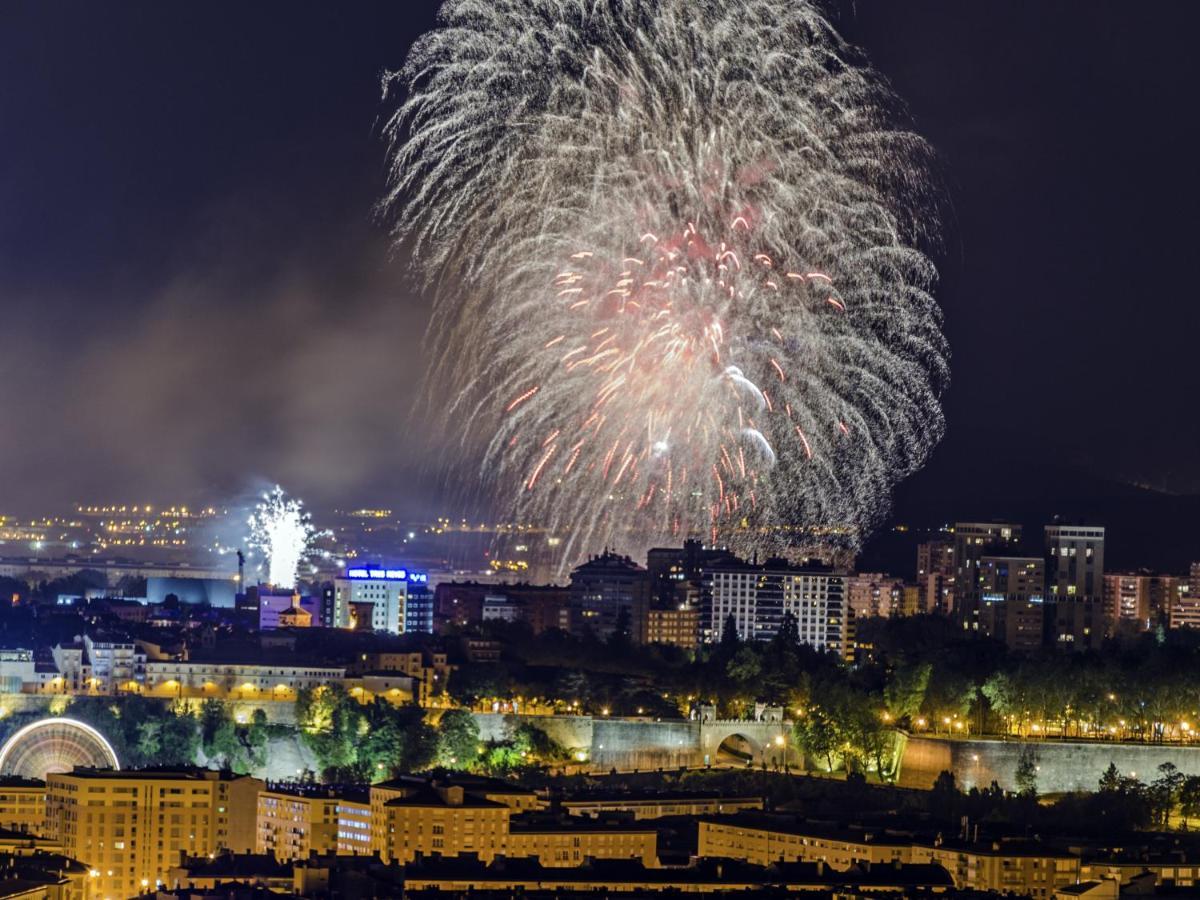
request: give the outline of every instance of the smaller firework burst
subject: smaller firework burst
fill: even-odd
[[[249,528],[248,545],[264,559],[268,583],[276,588],[291,589],[295,587],[300,568],[315,552],[314,541],[323,534],[313,528],[310,516],[299,499],[289,497],[277,484],[271,491],[264,493],[248,521]]]

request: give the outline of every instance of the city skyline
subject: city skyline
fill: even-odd
[[[1189,213],[1199,200],[1197,4],[847,0],[376,0],[337,3],[11,0],[0,10],[0,282],[7,337],[0,362],[0,900],[397,897],[556,899],[606,894],[1109,900],[1200,892],[1200,425]]]

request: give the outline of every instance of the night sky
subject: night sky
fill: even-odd
[[[434,21],[433,2],[276,3],[30,2],[0,4],[0,293],[4,314],[0,410],[0,508],[22,513],[77,500],[219,500],[262,479],[280,480],[319,506],[368,502],[416,512],[441,511],[421,474],[427,451],[410,412],[422,366],[422,332],[428,313],[372,215],[384,178],[380,75],[402,63],[409,41]],[[1199,3],[846,1],[833,8],[834,21],[889,79],[938,153],[949,197],[939,292],[953,354],[947,438],[926,470],[899,491],[900,517],[999,515],[1024,500],[1083,514],[1079,497],[1143,486],[1165,494],[1200,493],[1196,283],[1197,117]]]

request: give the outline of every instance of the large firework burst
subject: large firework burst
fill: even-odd
[[[508,504],[515,519],[569,532],[583,549],[605,542],[637,550],[697,533],[742,549],[780,550],[806,532],[832,530],[852,542],[885,513],[894,481],[918,469],[943,431],[939,397],[947,372],[939,310],[929,293],[936,273],[918,246],[935,234],[927,211],[926,144],[895,124],[898,104],[814,6],[801,0],[450,0],[441,8],[441,26],[417,42],[403,70],[389,79],[406,97],[387,125],[393,148],[390,206],[397,232],[435,293],[432,382],[467,453],[481,452],[484,483]]]

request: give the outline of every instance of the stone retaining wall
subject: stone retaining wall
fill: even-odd
[[[1037,761],[1037,789],[1041,794],[1096,789],[1101,776],[1111,762],[1123,773],[1148,782],[1157,777],[1157,766],[1169,761],[1186,775],[1200,775],[1200,746],[1116,743],[1083,741],[1032,741],[985,739],[955,740],[910,736],[905,750],[900,776],[900,785],[928,789],[942,770],[952,771],[960,788],[987,787],[993,780],[1006,790],[1016,790],[1015,775],[1022,747],[1033,747]]]

